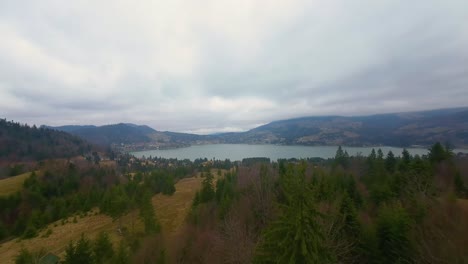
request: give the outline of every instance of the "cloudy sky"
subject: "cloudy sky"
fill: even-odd
[[[309,115],[355,115],[439,108],[468,105],[468,0],[359,1],[339,0],[239,0],[163,1],[153,0],[123,1],[1,0],[0,5],[0,117],[37,125],[93,124],[97,125],[124,122],[151,125],[154,129],[202,133],[245,130],[274,120]]]

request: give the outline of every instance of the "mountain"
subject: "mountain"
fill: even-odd
[[[96,126],[87,125],[83,126],[71,126],[49,127],[56,130],[67,132],[85,139],[90,142],[100,145],[120,144],[145,143],[151,142],[151,139],[149,135],[156,132],[155,130],[147,126],[141,126],[130,124],[119,123],[119,124]]]
[[[55,158],[67,158],[87,153],[93,149],[91,145],[79,137],[63,132],[41,127],[42,128],[32,127],[3,119],[0,119],[0,161],[13,162],[39,160]]]
[[[114,147],[125,146],[125,148],[138,149],[161,148],[170,148],[186,146],[192,144],[203,143],[204,136],[173,132],[162,132],[145,125],[137,125],[129,123],[120,123],[111,125],[97,126],[88,125],[82,126],[78,126],[74,125],[70,126],[48,127],[59,131],[67,132],[80,137],[92,143],[104,146],[114,145]]]
[[[345,117],[341,116],[325,116],[305,117],[272,122],[243,133],[233,133],[223,136],[226,142],[233,143],[257,143],[311,145],[333,145],[364,146],[379,145],[402,146],[420,145],[427,146],[437,141],[448,142],[457,147],[468,147],[468,108],[454,108],[446,109],[414,112]]]
[[[468,108],[452,108],[426,111],[383,114],[364,116],[314,116],[275,121],[265,125],[243,132],[224,133],[212,135],[199,135],[155,130],[147,126],[131,124],[120,124],[101,126],[69,126],[55,127],[55,129],[71,133],[96,144],[120,146],[126,150],[133,150],[180,147],[197,144],[232,143],[257,144],[313,145],[329,145],[368,146],[385,145],[406,147],[414,145],[428,146],[436,142],[450,142],[453,146],[463,148],[468,147]]]

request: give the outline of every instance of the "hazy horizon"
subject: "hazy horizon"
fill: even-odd
[[[328,115],[304,116],[293,117],[285,119],[272,120],[262,124],[259,124],[253,127],[249,128],[245,130],[229,131],[229,130],[224,131],[203,133],[191,132],[191,130],[183,131],[179,131],[161,130],[156,127],[143,123],[119,122],[111,123],[95,124],[91,123],[79,124],[70,124],[60,125],[51,126],[53,125],[44,124],[26,123],[27,125],[45,126],[57,127],[68,126],[95,126],[97,127],[102,126],[122,124],[128,124],[142,126],[147,126],[155,130],[163,132],[167,132],[190,133],[200,135],[207,135],[227,133],[236,132],[246,132],[254,128],[268,124],[272,122],[288,120],[294,119],[298,119],[310,117],[323,117],[334,116],[351,117],[370,116],[384,114],[398,114],[413,113],[429,111],[447,110],[456,109],[468,109],[468,106],[456,106],[456,107],[433,109],[425,109],[416,111],[396,112],[391,112],[374,114],[354,115]],[[11,120],[17,122],[17,120]],[[8,118],[5,119],[9,120]]]
[[[26,1],[3,1],[0,5],[0,114],[7,119],[29,124],[57,126],[66,125],[100,125],[120,123],[145,124],[157,130],[203,134],[244,131],[272,121],[307,116],[340,115],[350,116],[415,111],[466,106],[468,81],[468,1],[364,1],[357,5],[344,0],[328,1],[229,1],[225,0],[197,2],[173,1],[99,1]]]

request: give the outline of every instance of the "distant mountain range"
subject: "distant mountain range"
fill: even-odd
[[[345,117],[341,116],[313,116],[277,121],[243,132],[224,133],[213,135],[199,135],[182,133],[157,131],[145,125],[123,124],[100,126],[70,126],[54,127],[54,129],[71,133],[94,143],[104,145],[124,146],[131,149],[171,148],[197,144],[220,143],[271,144],[300,145],[335,145],[358,146],[372,146],[383,145],[407,147],[417,145],[428,146],[436,142],[448,142],[456,147],[464,148],[468,147],[468,107],[414,112]]]

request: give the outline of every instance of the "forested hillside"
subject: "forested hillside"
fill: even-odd
[[[151,141],[149,134],[156,132],[156,131],[146,126],[138,126],[130,124],[125,124],[121,123],[119,124],[99,126],[72,126],[50,127],[56,130],[63,131],[73,134],[89,141],[95,144],[104,145],[109,145],[113,143],[119,144],[124,143],[124,144],[135,143],[146,143]]]
[[[161,226],[158,220],[158,215],[154,210],[152,200],[156,194],[172,195],[175,191],[175,184],[178,180],[195,175],[199,170],[203,170],[208,161],[200,159],[193,162],[154,158],[145,160],[138,160],[128,155],[124,155],[112,166],[85,160],[78,162],[63,160],[45,162],[38,165],[35,171],[28,176],[18,191],[7,195],[0,193],[0,258],[6,263],[35,263],[49,252],[63,256],[64,263],[141,263],[142,258],[153,263],[161,257],[165,259],[164,246],[148,253],[145,248],[157,237],[161,236]],[[78,232],[80,239],[75,236],[75,240],[66,239],[67,235],[58,237],[63,247],[48,248],[48,244],[39,245],[27,241],[46,239],[57,229],[68,232]],[[106,221],[110,216],[117,225],[106,226],[99,222],[101,229],[95,241],[90,242],[91,226],[83,226],[77,231],[78,222],[85,218],[91,218],[98,221]],[[211,168],[231,168],[231,162],[209,162]],[[5,260],[5,254],[11,257]],[[189,204],[192,197],[188,197]],[[25,249],[24,244],[30,246]]]
[[[99,126],[85,125],[87,126],[71,126],[49,127],[49,128],[70,133],[90,142],[103,146],[113,146],[117,149],[128,150],[139,149],[172,148],[186,146],[196,143],[207,138],[207,136],[203,136],[183,133],[169,132],[163,132],[155,130],[145,125],[139,125],[123,123],[109,125]]]
[[[94,148],[88,143],[82,139],[64,132],[54,130],[45,128],[38,128],[34,126],[31,127],[25,124],[16,123],[5,119],[0,119],[0,162],[36,161],[54,158],[66,158],[84,154],[91,151]]]
[[[365,116],[315,116],[275,121],[243,133],[233,133],[222,135],[225,141],[231,143],[257,143],[311,145],[335,145],[358,146],[371,146],[382,145],[406,147],[413,145],[429,146],[435,142],[449,142],[454,146],[462,148],[468,146],[468,108],[447,109],[416,112],[385,114]]]

